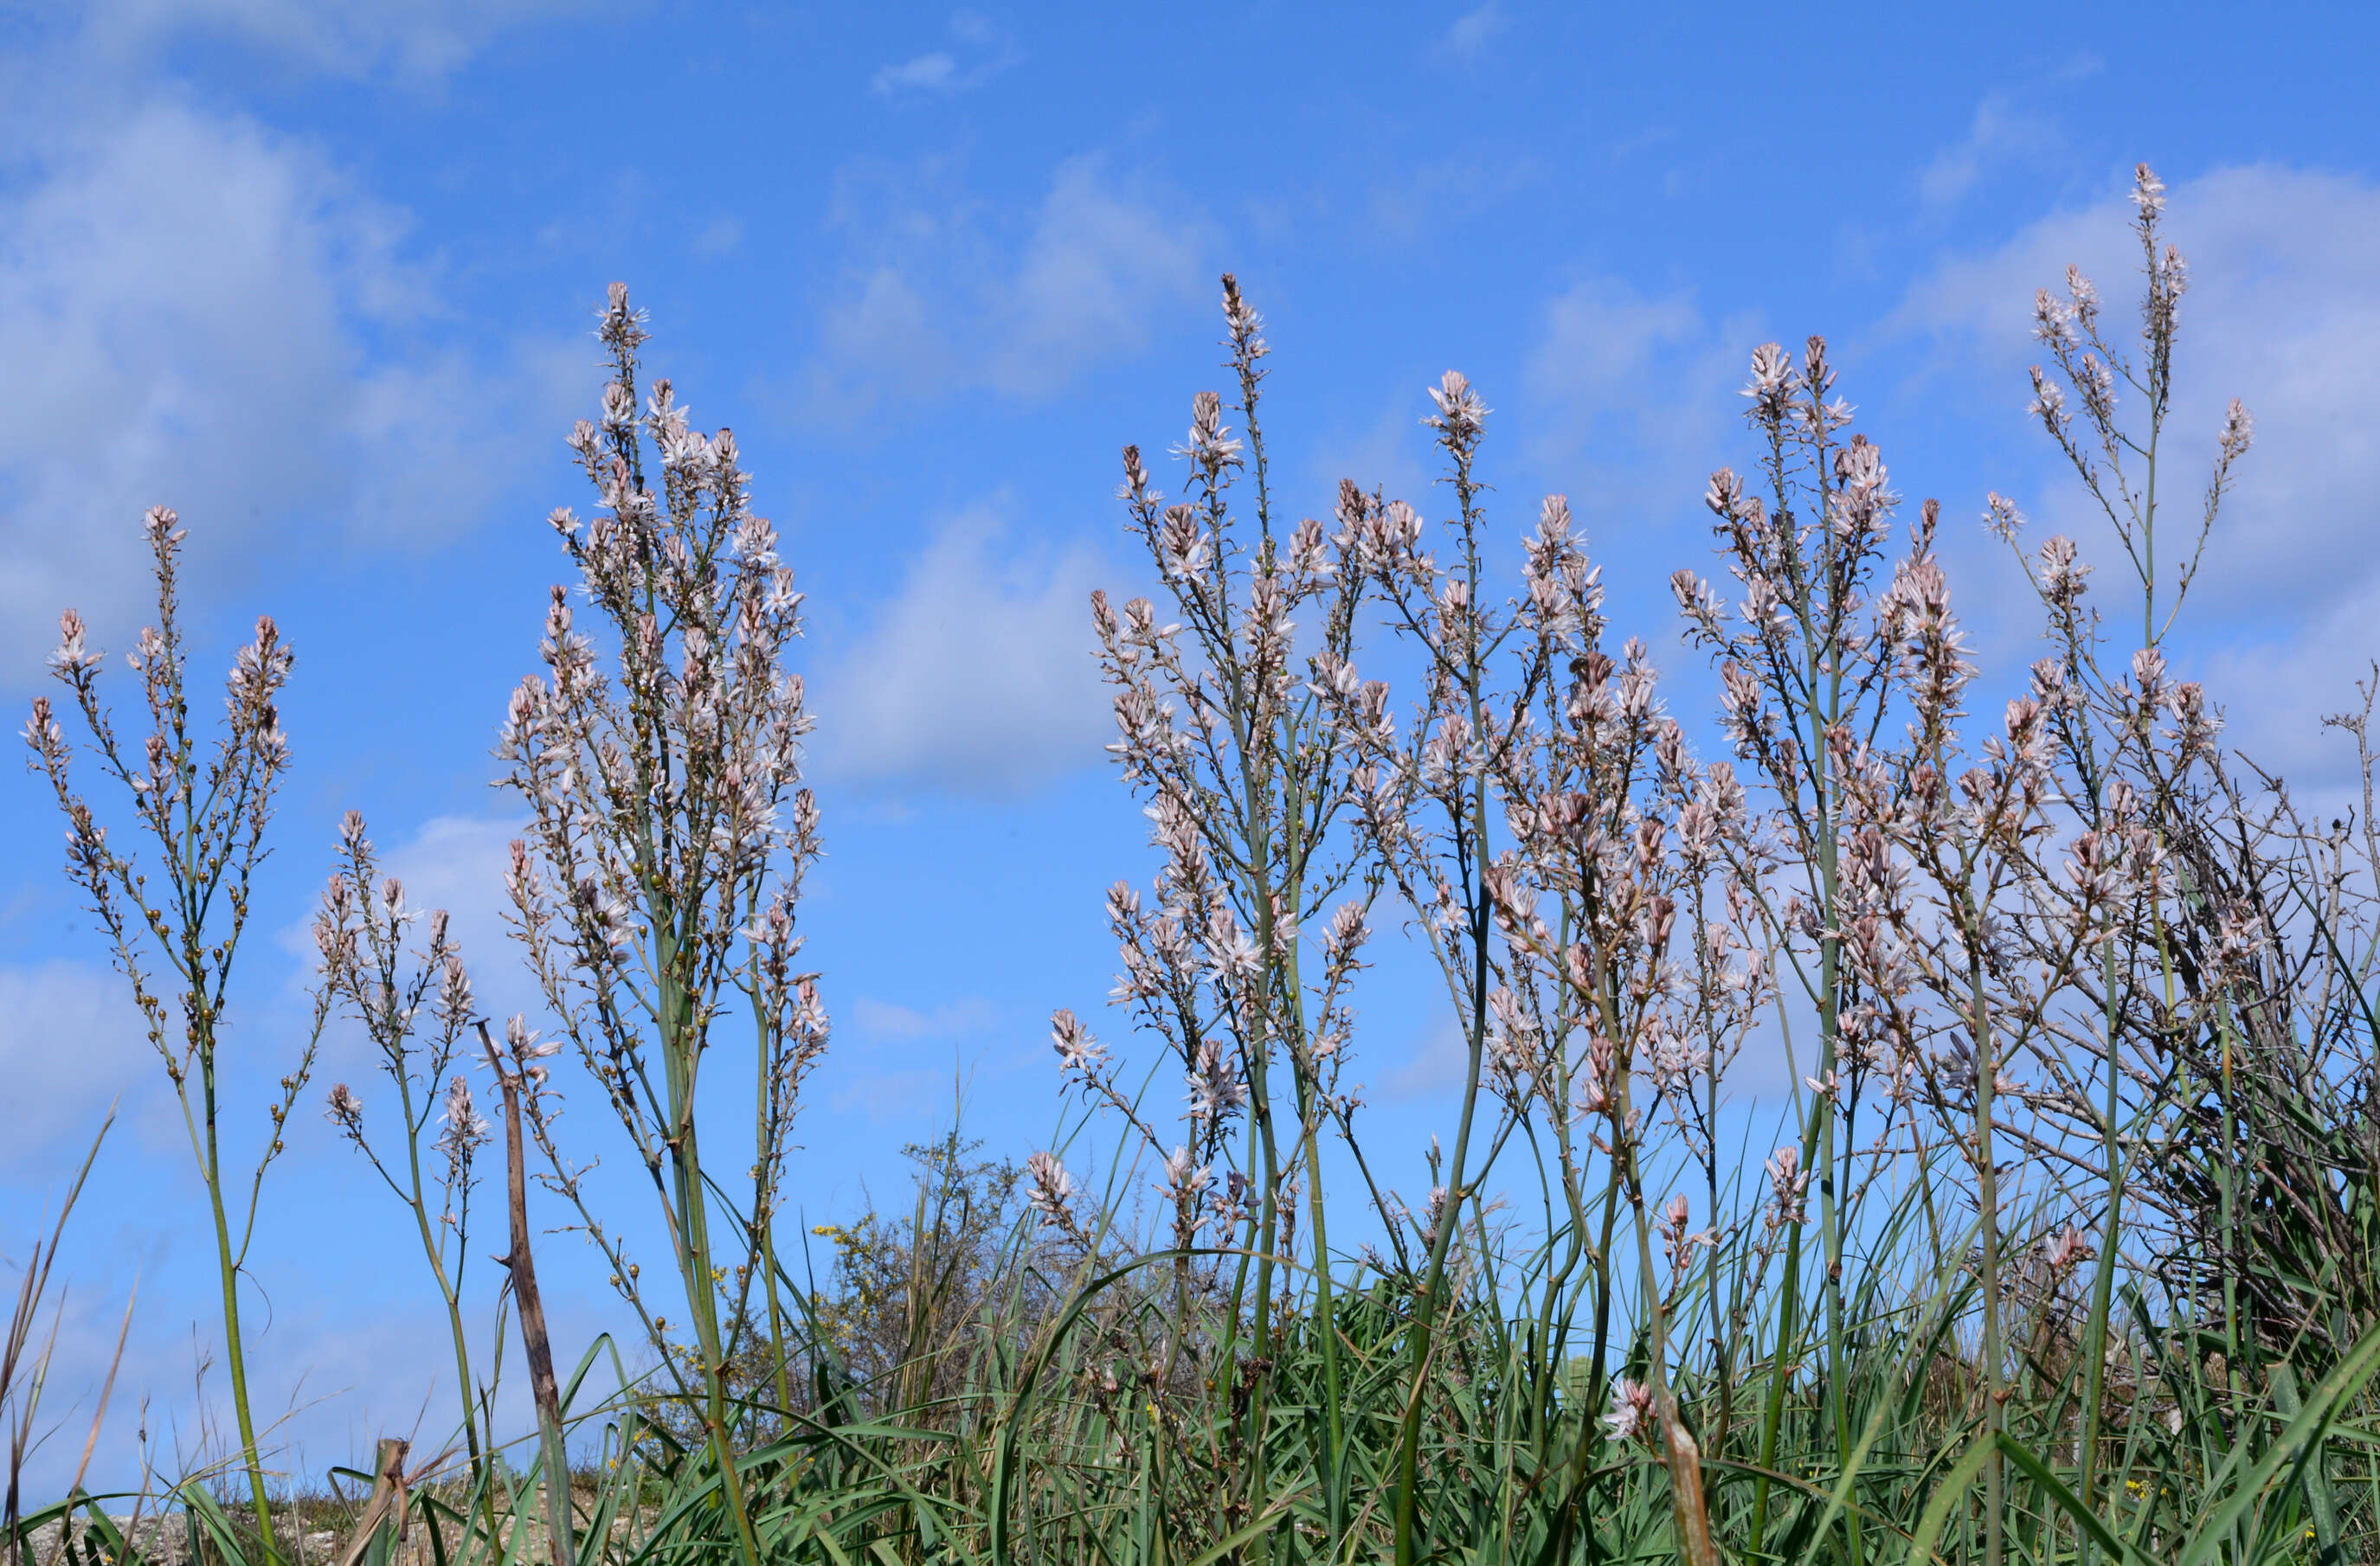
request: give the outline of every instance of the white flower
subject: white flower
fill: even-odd
[[[1068,1008],[1060,1008],[1052,1016],[1051,1035],[1053,1045],[1062,1062],[1062,1069],[1070,1073],[1089,1073],[1104,1062],[1107,1052]]]
[[[478,1111],[473,1096],[465,1078],[458,1074],[452,1078],[443,1101],[442,1120],[446,1128],[438,1140],[438,1146],[458,1160],[468,1157],[471,1150],[489,1140],[492,1135],[489,1122]]]
[[[1165,1159],[1168,1193],[1177,1198],[1195,1198],[1212,1183],[1211,1171],[1205,1167],[1194,1165],[1192,1154],[1185,1146],[1178,1145]]]
[[[1262,958],[1253,940],[1239,926],[1230,908],[1218,906],[1208,922],[1207,945],[1210,965],[1219,977],[1244,982],[1253,981],[1262,969]]]
[[[1033,1208],[1052,1221],[1064,1222],[1070,1218],[1068,1204],[1075,1185],[1062,1163],[1051,1153],[1038,1151],[1027,1157],[1027,1169],[1033,1186],[1030,1201]]]
[[[1801,1156],[1797,1147],[1789,1146],[1776,1149],[1766,1165],[1772,1185],[1772,1221],[1781,1223],[1799,1223],[1804,1220],[1809,1175],[1799,1168]]]
[[[51,668],[69,677],[98,665],[102,661],[99,655],[87,650],[85,645],[86,626],[80,615],[70,608],[60,615],[61,641],[47,662]]]
[[[1645,1385],[1623,1377],[1612,1383],[1610,1410],[1605,1416],[1605,1422],[1614,1440],[1625,1441],[1640,1438],[1651,1424],[1652,1392]]]
[[[2045,1239],[2042,1245],[2045,1263],[2053,1274],[2063,1274],[2080,1262],[2095,1256],[2095,1247],[2079,1227],[2069,1226],[2053,1238]]]

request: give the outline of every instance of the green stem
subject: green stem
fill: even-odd
[[[217,1244],[219,1272],[223,1295],[227,1371],[261,1548],[267,1562],[277,1562],[280,1558],[252,1416],[237,1301],[237,1269],[221,1184],[217,1129],[217,1099],[212,1028],[202,1022],[199,1051],[202,1083],[205,1160],[202,1171],[207,1185]]]

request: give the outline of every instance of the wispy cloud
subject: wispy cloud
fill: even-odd
[[[1475,58],[1509,24],[1498,0],[1488,0],[1485,4],[1464,13],[1450,25],[1441,38],[1441,44],[1448,53],[1464,59]]]
[[[951,170],[935,164],[911,170],[864,164],[846,171],[832,220],[852,247],[842,286],[820,322],[821,351],[808,367],[803,396],[811,415],[851,423],[892,396],[930,398],[970,388],[1036,402],[1059,394],[1091,369],[1141,352],[1169,313],[1207,294],[1207,224],[1176,199],[1116,173],[1099,156],[1081,156],[1059,165],[1043,198],[1026,212],[994,213],[956,186]]]
[[[39,964],[0,966],[0,1074],[18,1109],[12,1116],[0,1163],[32,1170],[70,1143],[89,1140],[111,1100],[148,1086],[161,1074],[140,1016],[117,974],[103,965],[57,959]]]
[[[909,567],[901,591],[818,679],[820,761],[828,773],[886,786],[972,795],[1011,795],[1100,759],[1109,714],[1093,656],[1087,597],[1103,574],[1100,559],[1085,546],[1050,546],[1019,536],[1004,502],[976,504],[945,520]]]
[[[159,100],[88,131],[55,139],[28,181],[0,202],[9,245],[0,258],[0,293],[16,303],[0,321],[0,355],[12,368],[0,457],[0,686],[31,680],[63,605],[81,609],[107,646],[120,646],[146,590],[138,518],[150,504],[176,504],[192,530],[192,583],[202,590],[234,542],[259,541],[302,515],[344,516],[349,540],[423,547],[471,525],[523,468],[517,426],[558,409],[542,346],[525,342],[494,361],[455,345],[441,316],[438,273],[407,252],[407,214],[361,193],[314,148],[256,126]]]
[[[346,79],[387,75],[407,82],[427,83],[450,75],[506,30],[565,16],[580,26],[589,20],[589,11],[620,13],[632,7],[624,0],[589,6],[575,0],[97,0],[84,13],[84,41],[115,55],[152,50],[195,35],[226,39],[271,53],[309,70]]]
[[[871,1039],[897,1042],[948,1038],[981,1031],[994,1022],[994,1007],[981,997],[970,996],[924,1010],[863,996],[856,999],[849,1008],[852,1024],[860,1034]]]
[[[888,98],[910,94],[953,95],[978,88],[1022,61],[1024,54],[1012,36],[978,13],[962,10],[953,16],[948,27],[957,47],[932,50],[879,68],[870,78],[871,91]]]
[[[1984,178],[2006,169],[2047,163],[2063,151],[2064,138],[2049,116],[2019,104],[2006,92],[1993,92],[1982,98],[1962,138],[1940,150],[1920,176],[1918,187],[1922,206],[1929,215],[1941,216],[1956,209]]]
[[[1406,239],[1478,217],[1521,194],[1544,177],[1546,167],[1540,161],[1526,155],[1488,154],[1427,160],[1394,179],[1374,186],[1369,201],[1374,219],[1388,232]]]
[[[871,78],[871,90],[880,95],[890,95],[905,90],[953,91],[958,74],[956,58],[946,51],[934,51],[896,65],[888,65],[878,69]]]
[[[1546,303],[1526,363],[1524,380],[1536,409],[1530,446],[1548,467],[1590,480],[1596,501],[1580,500],[1586,515],[1600,507],[1698,493],[1713,452],[1721,448],[1730,406],[1727,391],[1751,338],[1744,322],[1709,322],[1685,290],[1649,297],[1620,279],[1587,275]]]
[[[704,259],[714,259],[733,254],[741,247],[744,235],[744,227],[741,220],[732,215],[723,215],[714,219],[697,234],[690,247],[694,254]]]

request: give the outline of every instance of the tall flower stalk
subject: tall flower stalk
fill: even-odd
[[[1410,504],[1391,501],[1367,511],[1358,536],[1360,559],[1395,625],[1423,651],[1425,695],[1409,734],[1400,737],[1389,713],[1387,686],[1366,686],[1336,670],[1342,729],[1362,744],[1366,764],[1358,778],[1359,827],[1366,847],[1421,929],[1455,1014],[1464,1048],[1464,1072],[1452,1146],[1427,1206],[1403,1371],[1407,1390],[1395,1448],[1394,1550],[1399,1566],[1419,1560],[1427,1530],[1420,1504],[1420,1447],[1427,1386],[1448,1300],[1450,1266],[1465,1206],[1473,1203],[1495,1155],[1477,1156],[1473,1146],[1490,1040],[1495,904],[1488,881],[1496,857],[1494,774],[1503,748],[1524,722],[1548,667],[1545,656],[1524,656],[1511,689],[1499,688],[1495,666],[1508,638],[1530,655],[1545,649],[1487,602],[1481,481],[1474,468],[1489,409],[1463,375],[1450,371],[1431,393],[1436,411],[1428,417],[1457,506],[1447,530],[1455,555],[1443,568],[1424,547],[1425,524]]]
[[[468,1462],[486,1526],[492,1532],[496,1518],[480,1409],[492,1391],[474,1383],[461,1304],[477,1153],[493,1135],[461,1069],[461,1050],[476,1014],[471,986],[445,910],[420,911],[407,904],[400,880],[382,876],[361,815],[349,811],[340,828],[341,865],[328,880],[315,922],[322,991],[362,1025],[395,1095],[400,1154],[377,1148],[368,1132],[366,1102],[345,1082],[333,1086],[326,1111],[408,1212],[449,1326]],[[406,950],[408,927],[426,921],[428,938],[410,963]],[[425,1171],[424,1140],[431,1156]]]
[[[1824,339],[1811,336],[1801,364],[1776,343],[1755,350],[1746,388],[1747,418],[1762,445],[1757,491],[1725,467],[1715,473],[1705,498],[1715,516],[1720,556],[1744,594],[1732,612],[1695,573],[1681,570],[1672,583],[1691,637],[1709,649],[1722,674],[1725,728],[1770,803],[1756,825],[1791,879],[1766,878],[1755,901],[1761,943],[1777,953],[1791,977],[1792,998],[1815,1016],[1816,1059],[1793,1164],[1817,1186],[1820,1254],[1817,1276],[1830,1425],[1840,1461],[1849,1461],[1853,1436],[1843,1408],[1843,1244],[1857,1217],[1844,1204],[1848,1125],[1856,1113],[1862,1063],[1844,1059],[1842,1028],[1848,999],[1841,945],[1845,760],[1883,729],[1892,691],[1873,622],[1874,579],[1883,564],[1893,501],[1878,450],[1862,435],[1840,439],[1852,410],[1838,396]],[[1787,1228],[1774,1357],[1789,1364],[1803,1327],[1804,1224],[1798,1217]],[[1771,1377],[1761,1438],[1764,1471],[1775,1455],[1785,1378]],[[1751,1534],[1755,1548],[1764,1535],[1769,1480],[1758,1477]]]
[[[553,588],[540,653],[547,671],[516,689],[497,751],[532,817],[507,876],[513,917],[552,1014],[609,1099],[651,1181],[680,1279],[702,1381],[703,1423],[739,1550],[749,1563],[761,1554],[736,1464],[722,1305],[729,1272],[714,1233],[715,1177],[707,1171],[700,1135],[701,1073],[717,1029],[748,1019],[758,1086],[755,1209],[743,1228],[750,1242],[735,1265],[738,1294],[759,1278],[776,1301],[771,1216],[802,1076],[826,1043],[812,976],[796,970],[795,912],[805,870],[819,852],[815,805],[800,783],[800,740],[809,728],[801,677],[784,667],[802,603],[771,524],[753,511],[733,432],[698,433],[667,379],[639,388],[645,318],[615,284],[600,320],[613,370],[598,421],[579,421],[570,442],[603,507],[585,522],[565,507],[551,515],[604,644],[576,628],[571,592]],[[611,1253],[621,1289],[635,1293],[637,1270]],[[783,1317],[772,1308],[771,1359],[783,1359]],[[666,1317],[651,1316],[655,1351],[667,1358]]]
[[[2134,345],[2107,330],[2095,285],[2076,265],[2067,267],[2062,294],[2043,287],[2034,296],[2034,334],[2049,361],[2032,370],[2032,414],[2060,451],[2122,550],[2141,596],[2140,637],[2129,666],[2086,596],[2090,570],[2071,539],[2051,538],[2030,558],[2019,540],[2024,519],[2012,501],[1991,496],[1991,528],[2015,552],[2041,602],[2052,654],[2036,667],[2036,682],[2051,687],[2057,755],[2083,832],[2081,886],[2093,895],[2094,942],[2098,950],[2098,1091],[2090,1097],[2107,1190],[2086,1322],[2080,1488],[2087,1501],[2096,1487],[2107,1353],[2135,1130],[2161,1095],[2139,1093],[2135,1083],[2158,1070],[2147,1058],[2127,1061],[2122,1036],[2146,999],[2170,1028],[2176,998],[2174,935],[2161,910],[2178,890],[2200,913],[2176,908],[2180,922],[2241,923],[2240,913],[2168,858],[2192,807],[2227,791],[2211,744],[2216,722],[2197,686],[2168,679],[2160,644],[2191,590],[2240,460],[2253,443],[2254,422],[2237,398],[2227,407],[2188,547],[2158,554],[2161,467],[2171,465],[2166,436],[2188,261],[2163,231],[2167,187],[2145,163],[2136,167],[2131,197],[2143,285]],[[2222,1205],[2232,1203],[2231,1148],[2217,1164]],[[2237,1298],[2226,1309],[2226,1335],[2237,1358]],[[2137,421],[2119,415],[2119,390],[2142,407]],[[2229,1083],[2222,1081],[2226,1142],[2231,1137]],[[2173,727],[2159,733],[2159,710],[2169,712]],[[2228,1245],[2217,1249],[2228,1278]]]
[[[290,754],[276,707],[294,659],[270,618],[261,618],[227,674],[221,730],[211,745],[192,722],[188,646],[179,615],[177,558],[186,535],[174,510],[156,506],[143,519],[157,588],[158,623],[142,630],[125,662],[141,682],[148,733],[138,740],[118,734],[100,692],[101,654],[86,646],[86,625],[72,609],[61,615],[61,643],[49,662],[88,734],[87,766],[110,783],[132,830],[115,836],[74,776],[79,763],[49,698],[36,698],[24,734],[67,820],[67,868],[106,936],[175,1093],[207,1197],[221,1292],[225,1362],[256,1526],[267,1559],[279,1557],[250,1394],[238,1288],[256,1231],[263,1176],[283,1150],[285,1123],[310,1075],[326,1012],[319,1000],[309,1036],[266,1107],[264,1136],[251,1164],[227,1169],[222,1145],[222,1040],[235,956],[250,915],[252,885]]]
[[[1261,1367],[1272,1363],[1285,1283],[1302,1265],[1310,1276],[1325,1393],[1318,1450],[1328,1536],[1338,1539],[1349,1515],[1340,1359],[1320,1162],[1323,1132],[1347,1107],[1335,1090],[1348,1033],[1347,988],[1369,933],[1365,916],[1376,883],[1360,877],[1338,827],[1354,786],[1350,753],[1325,704],[1328,672],[1348,666],[1363,580],[1352,559],[1365,500],[1343,489],[1334,527],[1310,517],[1277,532],[1259,410],[1267,354],[1260,318],[1227,273],[1221,301],[1235,397],[1196,394],[1187,439],[1174,450],[1187,472],[1179,500],[1160,493],[1136,446],[1124,449],[1123,496],[1135,534],[1163,578],[1166,611],[1141,598],[1118,610],[1100,593],[1092,606],[1119,731],[1111,749],[1146,806],[1164,863],[1151,905],[1124,882],[1111,890],[1107,910],[1125,965],[1113,995],[1178,1060],[1188,1090],[1184,1138],[1172,1145],[1115,1086],[1104,1053],[1069,1011],[1055,1018],[1054,1039],[1069,1076],[1130,1119],[1164,1169],[1175,1249],[1185,1252],[1208,1234],[1238,1252],[1214,1339],[1192,1331],[1191,1270],[1186,1254],[1178,1264],[1171,1354],[1211,1353],[1210,1378],[1238,1387],[1222,1474],[1220,1531],[1267,1510],[1269,1404]]]

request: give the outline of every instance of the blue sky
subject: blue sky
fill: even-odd
[[[190,526],[191,610],[213,667],[257,612],[275,614],[300,658],[285,716],[298,756],[235,1008],[249,1099],[277,1072],[306,1004],[303,926],[345,809],[362,809],[419,903],[449,905],[491,1005],[528,1003],[492,915],[509,816],[487,750],[562,564],[542,514],[582,494],[561,437],[601,390],[590,310],[617,277],[653,312],[652,360],[704,424],[731,424],[807,589],[828,857],[805,914],[837,1039],[811,1090],[795,1184],[812,1220],[903,1188],[897,1145],[938,1132],[964,1079],[970,1131],[1016,1157],[1043,1143],[1057,1111],[1043,1024],[1053,1004],[1097,1011],[1111,974],[1099,891],[1145,868],[1139,813],[1100,765],[1107,710],[1087,654],[1087,591],[1141,585],[1112,497],[1119,445],[1176,440],[1191,393],[1217,384],[1217,273],[1233,269],[1272,325],[1269,437],[1292,509],[1322,513],[1342,473],[1425,500],[1424,385],[1461,367],[1495,407],[1488,462],[1513,535],[1547,490],[1569,493],[1611,585],[1615,620],[1665,649],[1682,710],[1702,699],[1662,582],[1703,556],[1702,477],[1744,452],[1733,393],[1754,345],[1823,331],[1902,492],[1943,498],[1963,607],[1988,658],[2031,658],[2013,575],[1971,526],[1989,488],[2014,494],[2045,528],[2086,523],[2023,414],[2031,291],[2082,260],[2113,301],[2128,295],[2124,189],[2143,157],[2172,185],[2171,232],[2194,261],[2177,429],[2205,441],[2230,395],[2255,411],[2261,435],[2192,613],[2186,652],[2231,706],[2234,739],[2319,793],[2341,782],[2316,726],[2379,648],[2380,175],[2370,7],[2103,6],[1221,7],[557,6],[532,0],[109,0],[0,9],[0,689],[23,702],[69,602],[118,650],[140,623],[140,510],[172,503]],[[77,1228],[59,1386],[102,1366],[134,1273],[142,1297],[106,1461],[123,1463],[134,1400],[152,1396],[152,1431],[195,1426],[190,1323],[212,1321],[198,1192],[164,1092],[59,868],[59,832],[37,779],[8,771],[0,860],[0,1207],[11,1257],[56,1189],[60,1159],[119,1093],[125,1115]],[[378,1259],[403,1233],[310,1101],[271,1185],[259,1258],[268,1396],[307,1462],[338,1459],[432,1400],[439,1330],[410,1272]],[[1360,1050],[1382,1137],[1403,1161],[1448,1120],[1441,1033],[1419,987],[1390,972],[1368,1001]],[[610,1320],[596,1280],[572,1274],[556,1325],[576,1344]],[[346,1035],[328,1044],[321,1084],[366,1072]],[[575,1131],[614,1156],[590,1101]]]

